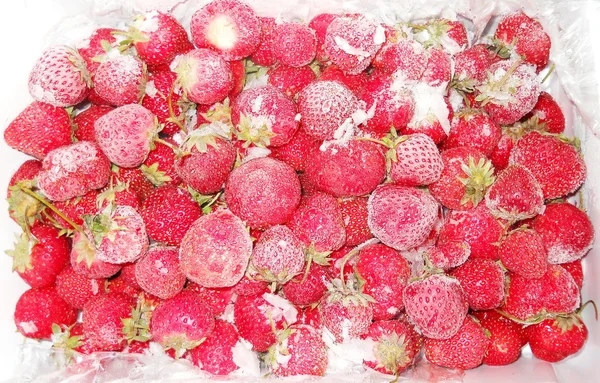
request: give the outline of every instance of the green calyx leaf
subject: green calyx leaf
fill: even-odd
[[[148,341],[152,338],[149,327],[152,314],[154,307],[141,296],[137,303],[136,307],[132,310],[130,318],[125,318],[121,319],[123,324],[122,333],[124,334],[124,338],[130,343],[134,341],[144,342]]]
[[[140,169],[146,178],[153,184],[158,187],[162,186],[168,182],[172,181],[172,178],[165,174],[167,173],[158,169],[160,163],[156,162],[149,166],[145,165],[140,165]]]
[[[98,209],[101,209],[106,202],[110,205],[114,205],[116,198],[117,193],[125,191],[129,189],[129,183],[119,182],[116,185],[109,188],[103,192],[98,195],[96,199],[96,205]]]
[[[237,127],[236,135],[237,139],[244,142],[243,146],[247,148],[252,145],[259,147],[265,148],[270,145],[270,139],[276,135],[271,129],[271,123],[266,117],[260,116],[249,116],[242,113],[240,116],[240,121]]]
[[[20,236],[15,234],[16,240],[14,244],[14,249],[4,252],[9,256],[13,258],[12,270],[17,272],[22,273],[33,268],[31,261],[30,251],[33,246],[39,242],[34,238],[30,238],[25,231]]]
[[[405,334],[399,335],[395,332],[390,333],[392,334],[381,336],[378,340],[374,352],[376,358],[378,363],[377,367],[384,367],[392,373],[396,373],[399,369],[404,367],[412,361],[406,348],[408,346]]]
[[[9,211],[10,216],[25,230],[33,225],[35,221],[39,219],[42,216],[40,214],[44,211],[45,207],[40,201],[32,197],[21,190],[21,186],[29,189],[31,188],[26,186],[34,181],[30,181],[25,183],[13,186],[9,188],[9,195],[8,199]]]
[[[458,179],[465,187],[465,193],[460,202],[461,206],[471,202],[475,208],[484,197],[488,187],[492,185],[495,180],[494,169],[491,161],[484,158],[481,158],[476,164],[473,157],[469,155],[467,164],[463,163],[460,167],[466,176],[465,178],[458,177]]]

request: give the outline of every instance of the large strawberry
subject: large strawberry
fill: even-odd
[[[500,140],[502,131],[500,126],[496,123],[482,111],[476,110],[463,110],[455,114],[451,122],[451,128],[449,136],[444,142],[444,148],[447,149],[459,147],[469,147],[481,151],[484,155],[489,156],[492,152]]]
[[[252,254],[251,265],[264,280],[271,282],[285,283],[303,270],[305,262],[305,258],[303,244],[287,226],[277,225],[265,230],[255,244]]]
[[[588,335],[588,330],[584,322],[578,314],[572,314],[567,316],[562,316],[552,319],[547,319],[539,323],[526,327],[525,331],[527,335],[530,347],[533,354],[536,358],[553,363],[561,361],[571,355],[575,354],[580,351],[587,339]]]
[[[130,317],[132,309],[135,305],[135,301],[130,297],[122,293],[112,293],[98,295],[92,298],[84,305],[82,317],[83,332],[87,342],[99,351],[120,351],[126,346],[126,340],[123,333],[123,320]]]
[[[77,316],[77,311],[69,305],[58,295],[54,286],[37,289],[29,289],[22,294],[16,304],[14,315],[14,322],[19,332],[25,337],[37,339],[50,339],[52,332],[52,325],[54,324],[70,326],[76,322]]]
[[[521,356],[521,349],[527,342],[523,329],[521,324],[508,319],[502,316],[493,310],[487,311],[477,311],[472,313],[479,321],[482,327],[489,332],[489,336],[490,342],[485,356],[482,362],[487,365],[497,366],[506,365],[513,363]]]
[[[147,292],[162,299],[170,299],[182,290],[186,281],[186,277],[181,270],[179,264],[179,253],[176,247],[156,246],[149,249],[143,257],[136,262],[135,271],[135,278],[141,288]]]
[[[548,254],[544,246],[544,242],[539,234],[532,230],[527,228],[519,228],[508,234],[501,242],[498,251],[500,259],[505,268],[512,272],[527,278],[540,278],[546,273],[548,262]]]
[[[300,23],[283,23],[276,26],[273,31],[273,52],[276,59],[280,62],[286,65],[296,67],[301,67],[310,64],[316,56],[317,42],[314,31],[308,26]]]
[[[125,54],[107,58],[97,69],[93,78],[95,92],[110,104],[116,106],[121,106],[138,102],[144,96],[147,79],[146,69],[142,61],[136,56]]]
[[[288,376],[304,375],[323,376],[327,368],[328,362],[327,348],[321,336],[320,332],[311,326],[298,324],[299,325],[293,325],[281,331],[277,335],[277,342],[269,348],[265,361],[270,368],[274,375],[283,377]]]
[[[282,290],[283,294],[292,304],[300,306],[313,305],[319,302],[327,290],[327,284],[331,281],[327,271],[328,267],[323,266],[317,263],[313,263],[308,271],[308,274],[303,273],[296,276],[282,286]]]

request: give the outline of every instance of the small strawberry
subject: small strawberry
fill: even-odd
[[[548,255],[544,247],[544,243],[541,236],[533,230],[525,228],[519,228],[506,236],[501,242],[498,250],[500,259],[505,267],[512,272],[531,279],[540,278],[546,273],[548,262]]]
[[[150,151],[146,159],[140,167],[140,169],[144,174],[155,186],[174,185],[181,183],[181,179],[176,172],[175,164],[177,160],[174,150],[168,145],[173,143],[166,140],[167,144],[160,142],[154,142],[154,149]]]
[[[485,357],[490,341],[486,334],[484,329],[478,321],[469,316],[464,319],[460,328],[456,334],[447,339],[425,339],[424,346],[425,356],[429,362],[444,367],[463,370],[472,369],[482,364],[483,358]]]
[[[135,56],[123,54],[119,54],[102,62],[95,72],[93,80],[94,84],[94,89],[98,95],[112,105],[119,106],[136,103],[143,97],[147,79],[147,75],[145,66],[141,60]]]
[[[248,58],[255,64],[266,67],[274,65],[277,60],[274,53],[274,45],[273,32],[277,24],[275,18],[269,17],[259,17],[261,28],[260,34],[261,38],[256,50]]]
[[[120,265],[108,263],[100,260],[97,257],[97,251],[93,243],[93,239],[89,238],[87,234],[83,234],[78,231],[74,235],[70,259],[71,265],[76,272],[88,278],[108,278],[118,273],[121,268]]]
[[[440,241],[437,245],[427,248],[427,257],[430,263],[435,267],[445,270],[449,270],[462,265],[467,261],[471,253],[469,244],[464,241],[451,241]]]
[[[504,300],[505,292],[505,276],[504,272],[499,264],[489,259],[471,259],[454,270],[449,274],[458,280],[465,293],[466,298],[470,308],[473,310],[489,310],[500,306]]]
[[[313,263],[308,271],[308,274],[300,274],[296,276],[282,286],[282,290],[283,294],[292,304],[300,306],[313,305],[320,301],[327,290],[327,284],[330,279],[327,271],[327,267],[322,266],[317,263]]]
[[[150,330],[153,340],[161,344],[165,350],[173,349],[177,358],[181,357],[187,350],[192,349],[202,343],[213,331],[215,324],[211,311],[200,301],[196,297],[195,293],[188,291],[183,291],[172,298],[161,302],[153,311],[150,323]]]
[[[32,193],[35,186],[35,180],[42,167],[42,163],[37,160],[28,160],[22,163],[12,176],[8,184],[6,197],[7,199],[9,216],[25,231],[39,220],[46,207],[40,200],[29,194],[30,190]]]
[[[196,298],[204,302],[204,303],[211,311],[215,317],[222,316],[225,312],[228,306],[234,299],[234,287],[216,288],[206,288],[192,281],[188,281],[185,288],[186,290],[190,290],[196,293]],[[267,290],[265,286],[265,292]]]
[[[93,297],[104,293],[104,285],[106,281],[105,279],[92,279],[77,273],[72,267],[67,267],[56,277],[56,291],[61,298],[71,306],[79,310],[83,309],[86,303]]]
[[[245,86],[246,82],[246,65],[244,60],[238,60],[236,61],[231,61],[230,64],[232,72],[234,85],[228,96],[229,99],[235,99],[242,91]]]
[[[444,142],[444,148],[449,149],[459,147],[469,147],[478,150],[486,156],[490,155],[500,140],[502,131],[499,125],[497,124],[489,117],[481,111],[473,110],[464,110],[455,114],[451,122],[451,128],[449,136]]]
[[[578,314],[572,314],[564,317],[560,316],[554,319],[547,319],[537,324],[534,324],[525,328],[531,350],[534,356],[539,359],[549,362],[554,363],[558,362],[580,351],[587,339],[588,335],[588,330],[586,325]]]
[[[287,164],[299,172],[303,172],[306,168],[305,164],[312,153],[319,149],[320,143],[311,136],[305,133],[303,129],[299,129],[287,144],[274,148],[270,148],[271,152],[270,156]]]
[[[201,369],[214,375],[225,376],[238,369],[233,356],[233,349],[239,341],[239,336],[235,327],[230,323],[216,319],[213,332],[208,336],[204,342],[189,351],[189,355],[193,363]]]
[[[92,105],[89,108],[82,111],[75,116],[72,121],[75,128],[74,133],[75,138],[80,141],[95,141],[95,137],[94,124],[99,118],[113,110],[113,107],[108,106]]]
[[[377,134],[384,134],[389,132],[391,126],[397,129],[401,129],[407,126],[413,117],[415,110],[415,102],[409,90],[398,86],[392,77],[383,75],[378,76],[372,76],[366,84],[360,97],[366,104],[365,110],[373,113],[372,117],[368,119],[363,128],[365,131]]]
[[[421,81],[435,87],[441,87],[446,88],[446,84],[450,82],[452,75],[452,64],[451,55],[442,49],[430,48],[427,52],[428,58],[427,65],[423,74]]]
[[[41,56],[34,65],[29,77],[29,91],[32,97],[38,101],[50,104],[59,107],[63,107],[72,106],[80,103],[85,100],[89,91],[90,81],[85,61],[75,49],[65,46],[54,46],[44,51]]]
[[[135,273],[136,280],[141,288],[145,291],[161,299],[170,299],[182,290],[186,281],[186,277],[180,269],[179,264],[179,254],[176,248],[160,246],[156,246],[149,249],[143,257],[136,262]]]
[[[190,28],[193,41],[197,48],[209,48],[215,50],[227,61],[241,60],[255,52],[260,42],[261,32],[261,22],[250,6],[237,0],[213,0],[193,14]]]
[[[360,96],[364,91],[365,87],[369,81],[370,77],[366,72],[361,72],[355,75],[348,74],[344,72],[335,65],[329,65],[322,71],[319,77],[319,81],[335,81],[339,82],[343,84],[352,91],[355,95]]]
[[[374,237],[373,236],[368,225],[368,198],[362,197],[357,197],[355,198],[343,199],[339,201],[339,205],[342,212],[344,225],[346,233],[346,246],[356,246]]]
[[[403,186],[417,186],[428,185],[439,180],[443,169],[443,161],[439,151],[434,141],[428,135],[418,133],[401,137],[392,155],[391,167],[389,171],[389,176],[395,184]]]
[[[298,324],[299,325],[293,325],[281,331],[277,335],[277,342],[269,348],[265,361],[274,375],[282,377],[302,375],[323,376],[327,368],[328,362],[327,346],[322,339],[320,332],[311,326]]]
[[[271,68],[267,72],[269,84],[277,88],[289,97],[293,98],[308,85],[316,79],[315,71],[309,66],[294,67],[281,64],[277,64]]]
[[[521,355],[521,349],[527,342],[523,333],[522,325],[507,319],[493,310],[487,311],[480,311],[472,313],[479,321],[482,327],[489,332],[489,345],[485,356],[482,362],[487,365],[496,366],[508,365],[515,362]]]
[[[227,210],[219,210],[201,217],[194,222],[183,238],[180,251],[180,266],[187,278],[205,287],[227,287],[235,285],[243,276],[249,261],[252,251],[252,242],[249,234],[242,220]]]
[[[152,72],[149,76],[145,88],[145,94],[141,104],[157,117],[159,123],[163,124],[163,128],[160,132],[166,135],[173,135],[181,130],[185,119],[184,112],[189,106],[182,99],[182,90],[176,85],[177,74],[171,71],[164,71]]]
[[[316,59],[322,63],[328,61],[324,48],[325,38],[326,40],[327,29],[331,22],[339,16],[334,14],[328,13],[322,13],[317,15],[312,19],[310,21],[308,25],[315,32],[315,36],[317,41],[317,52]]]
[[[316,56],[317,42],[314,32],[309,26],[298,23],[283,23],[276,26],[272,32],[273,44],[273,52],[276,59],[285,65],[296,67],[301,67],[310,64]]]
[[[427,53],[423,46],[414,40],[401,39],[398,42],[383,46],[373,61],[373,66],[383,73],[388,74],[395,73],[408,80],[417,80],[421,79],[426,68],[428,60]]]
[[[505,169],[509,164],[509,159],[511,151],[514,146],[515,140],[510,134],[507,134],[505,129],[503,129],[503,132],[497,145],[489,156],[489,158],[495,168],[498,172]]]
[[[275,282],[280,284],[284,284],[298,274],[304,269],[305,259],[303,244],[288,227],[280,225],[275,225],[264,231],[254,246],[252,254],[251,267],[253,267],[262,279],[268,282]]]
[[[270,226],[285,223],[290,219],[300,201],[300,183],[294,170],[288,165],[280,161],[268,158],[257,158],[244,163],[230,174],[225,189],[225,200],[229,208],[235,214],[248,224],[252,228],[266,228]]]
[[[72,141],[71,132],[71,124],[69,115],[65,109],[56,107],[51,105],[35,101],[26,108],[9,124],[4,132],[4,139],[8,146],[41,160],[51,151],[65,145],[69,145]]]
[[[552,134],[560,134],[564,132],[565,128],[565,117],[560,107],[550,94],[543,91],[540,94],[536,104],[530,113],[524,117],[528,124],[531,124],[539,129]]]
[[[49,339],[52,334],[52,325],[55,324],[69,326],[75,323],[77,318],[77,311],[65,302],[58,294],[54,286],[37,289],[33,288],[26,291],[20,296],[16,304],[14,315],[14,322],[19,332],[26,337],[36,339]]]

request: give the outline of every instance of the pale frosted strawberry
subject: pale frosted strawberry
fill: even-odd
[[[257,48],[261,40],[261,22],[249,5],[236,0],[213,0],[193,14],[190,28],[193,41],[198,48],[209,48],[219,52],[222,57],[228,61],[239,60],[251,55]]]
[[[531,223],[531,228],[537,232],[541,237],[548,254],[548,262],[554,264],[559,264],[571,262],[583,258],[590,250],[593,244],[595,235],[592,223],[586,213],[569,203],[565,202],[548,204],[543,212],[536,217]]]
[[[168,299],[174,296],[182,290],[186,281],[186,277],[179,267],[179,253],[177,248],[171,247],[158,246],[150,248],[143,257],[136,262],[135,271],[135,277],[137,282],[143,290],[162,299]]]
[[[301,242],[288,227],[280,225],[275,225],[264,231],[254,246],[252,257],[251,264],[261,277],[269,282],[285,283],[295,276],[303,271],[305,262],[304,248]]]
[[[300,201],[300,184],[296,173],[289,165],[274,159],[266,157],[251,160],[243,164],[232,172],[228,178],[225,190],[225,200],[230,210],[253,228],[266,228],[270,226],[287,222],[291,217]]]
[[[464,90],[469,87],[472,92],[473,87],[480,84],[487,76],[487,69],[493,64],[501,60],[501,58],[484,44],[477,44],[467,49],[454,55],[454,80],[452,86],[460,90]]]
[[[485,197],[485,201],[492,214],[498,218],[513,222],[534,217],[541,212],[544,204],[544,196],[540,185],[530,171],[525,167],[518,165],[511,165],[500,172],[495,181],[488,190]]]
[[[403,300],[409,320],[414,323],[420,333],[429,338],[436,339],[448,339],[458,332],[466,316],[469,306],[463,290],[458,280],[443,274],[436,274],[414,281],[408,284],[403,293]]]
[[[273,32],[277,24],[275,18],[271,17],[259,17],[261,27],[260,42],[256,50],[248,57],[252,62],[258,65],[267,67],[275,64],[277,60],[274,53],[273,48],[274,45]]]
[[[294,67],[281,64],[277,64],[267,71],[268,79],[268,83],[277,88],[289,97],[293,98],[308,85],[316,79],[316,75],[312,68],[309,66]]]
[[[377,54],[372,65],[385,74],[390,74],[395,73],[409,80],[418,80],[422,77],[427,65],[428,59],[426,51],[422,45],[413,40],[402,39],[395,43],[384,46]]]
[[[548,262],[548,255],[544,247],[544,243],[540,235],[531,229],[524,228],[520,228],[508,234],[499,245],[499,256],[501,261],[505,268],[512,272],[523,276],[527,278],[540,278],[546,273]]]
[[[296,119],[297,109],[294,102],[275,87],[271,86],[266,86],[244,90],[234,101],[231,113],[231,121],[237,128],[237,139],[248,143],[263,147],[272,146],[281,146],[288,143],[298,129],[299,123]]]
[[[233,349],[239,341],[239,336],[235,327],[230,323],[220,320],[216,320],[213,332],[201,344],[189,351],[192,362],[201,369],[215,375],[225,376],[238,369],[233,356]]]
[[[375,143],[362,140],[352,140],[342,145],[331,144],[323,150],[318,149],[314,150],[307,160],[305,173],[312,184],[322,191],[337,197],[355,197],[368,194],[384,181],[386,172],[386,162],[383,147]]]
[[[29,77],[29,91],[32,97],[38,101],[50,104],[59,107],[65,107],[78,104],[85,100],[89,91],[89,75],[84,60],[76,50],[66,46],[54,46],[43,52],[34,65]]]
[[[439,204],[429,195],[417,189],[388,184],[379,187],[370,195],[368,208],[369,212],[369,226],[373,234],[386,245],[398,250],[406,250],[416,247],[426,240],[431,231],[438,216]]]
[[[181,86],[189,100],[196,103],[209,105],[224,100],[233,88],[234,82],[231,65],[222,58],[216,53],[207,49],[195,49],[183,55],[178,57],[172,62],[173,71],[177,73],[177,81]]]
[[[306,25],[298,23],[283,23],[276,26],[273,32],[273,51],[277,60],[283,64],[295,67],[299,67],[307,65],[311,63],[315,57],[317,42],[314,31]]]
[[[201,217],[193,223],[182,240],[180,252],[180,266],[187,278],[205,287],[226,287],[235,285],[244,275],[252,250],[252,241],[244,223],[237,217],[227,210],[220,210]]]
[[[327,290],[327,286],[326,283],[329,283],[330,278],[328,274],[328,267],[325,267],[313,262],[310,267],[310,269],[305,277],[303,273],[296,276],[282,286],[282,290],[284,295],[292,304],[302,306],[311,305],[316,303],[320,300]]]
[[[343,215],[343,220],[346,233],[346,246],[356,246],[374,237],[373,236],[368,225],[368,198],[364,197],[359,197],[355,198],[343,199],[338,202]]]
[[[130,168],[136,167],[142,164],[151,150],[151,144],[157,133],[158,128],[155,120],[155,116],[148,110],[139,104],[132,104],[122,106],[108,113],[97,120],[94,127],[96,140],[99,146],[109,159],[113,163],[121,167]]]
[[[396,85],[394,79],[390,76],[381,75],[377,76],[372,76],[366,84],[360,97],[366,104],[365,109],[370,112],[374,107],[372,118],[368,119],[363,129],[378,134],[384,134],[389,132],[391,126],[397,129],[402,129],[410,122],[413,117],[415,110],[415,102],[410,91],[405,88]]]
[[[321,376],[325,375],[328,363],[328,350],[326,345],[321,336],[320,332],[311,326],[298,324],[281,331],[277,335],[277,342],[269,348],[265,361],[275,376],[285,377],[290,376],[303,376],[308,375],[317,376]]]
[[[449,136],[444,142],[444,148],[449,149],[459,147],[470,147],[481,151],[484,155],[489,156],[497,145],[500,139],[502,131],[500,126],[489,117],[481,111],[463,111],[455,113],[451,123],[451,128]]]
[[[136,307],[134,299],[122,293],[113,293],[104,294],[98,295],[90,299],[85,305],[82,312],[83,334],[88,344],[99,351],[122,351],[126,344],[126,340],[123,334],[123,324],[122,320],[130,317],[132,308]]]
[[[427,257],[433,266],[446,270],[452,269],[465,263],[468,259],[471,253],[469,244],[464,241],[441,241],[433,247],[429,247],[427,250]]]
[[[344,85],[335,81],[318,81],[312,83],[307,86],[299,93],[298,100],[298,109],[301,115],[302,128],[307,133],[317,139],[326,140],[334,139],[335,131],[360,108],[357,97]]]
[[[363,294],[362,289],[355,289],[349,281],[346,289],[342,288],[340,280],[333,280],[333,285],[328,293],[323,296],[319,305],[319,310],[322,324],[333,336],[336,342],[341,343],[348,339],[359,338],[366,334],[373,319],[372,298]]]
[[[336,199],[328,194],[321,193],[317,193],[302,201],[300,205],[293,215],[288,225],[297,237],[304,243],[306,247],[313,245],[316,251],[320,252],[338,250],[345,242],[346,236],[342,213],[339,205]]]
[[[452,78],[452,64],[451,55],[442,49],[431,48],[427,50],[427,65],[423,74],[421,81],[435,87],[443,86],[445,88]]]
[[[505,297],[505,275],[501,266],[497,263],[488,259],[472,259],[463,264],[451,272],[450,275],[457,279],[463,289],[470,308],[474,310],[489,310],[499,307],[502,303]]]
[[[439,180],[443,169],[443,162],[439,150],[432,139],[428,136],[423,134],[415,134],[407,136],[395,148],[395,155],[397,160],[391,162],[390,177],[395,184],[406,186],[419,186],[428,185]]]
[[[338,17],[333,20],[327,28],[324,44],[324,50],[330,60],[341,69],[345,72],[352,74],[356,74],[366,69],[385,40],[385,30],[366,17],[358,14],[346,16]]]
[[[50,200],[65,201],[71,198],[84,195],[89,191],[103,187],[108,182],[110,174],[110,162],[95,143],[84,141],[80,141],[71,145],[58,148],[48,153],[42,164],[42,169],[38,175],[38,187]]]
[[[324,44],[327,32],[327,28],[335,18],[339,17],[338,15],[329,13],[322,13],[317,15],[309,22],[308,26],[315,31],[315,36],[317,40],[317,52],[316,59],[322,63],[328,61],[324,48]]]
[[[71,265],[76,272],[89,278],[108,278],[114,276],[121,269],[120,265],[103,262],[97,258],[97,252],[92,239],[88,237],[88,234],[83,234],[79,232],[76,232],[73,238],[73,244],[70,259],[71,261]]]
[[[111,104],[116,106],[120,106],[138,102],[144,94],[144,90],[147,80],[147,76],[144,65],[140,59],[134,56],[128,55],[118,55],[101,63],[97,69],[94,76],[94,89],[99,96]]]

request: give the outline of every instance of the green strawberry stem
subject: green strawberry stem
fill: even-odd
[[[84,232],[80,225],[77,224],[65,215],[59,210],[49,201],[44,198],[38,194],[26,188],[20,187],[20,190],[26,194],[34,198],[40,202],[54,212],[65,221],[70,225],[77,231],[83,234]]]
[[[171,117],[170,120],[171,121],[177,125],[183,132],[187,134],[188,132],[187,128],[182,123],[176,115],[175,117],[175,115],[172,103],[172,98],[174,91],[175,87],[177,86],[177,82],[174,82],[173,86],[170,88],[168,97],[167,98],[167,102],[169,110],[169,113]]]
[[[541,83],[542,84],[547,80],[554,71],[555,69],[555,64],[552,64],[548,72],[542,80]]]
[[[580,315],[586,307],[590,304],[591,304],[594,309],[595,313],[595,320],[598,321],[598,310],[597,306],[593,300],[589,300],[583,304],[576,312],[577,315]]]
[[[345,293],[348,293],[348,290],[346,284],[344,272],[345,266],[348,261],[352,258],[359,253],[359,249],[355,248],[345,255],[340,266],[340,279],[342,286],[343,289]]]
[[[172,144],[167,141],[157,137],[154,140],[154,141],[162,144],[170,148],[176,153],[180,152],[180,149],[176,146]]]

